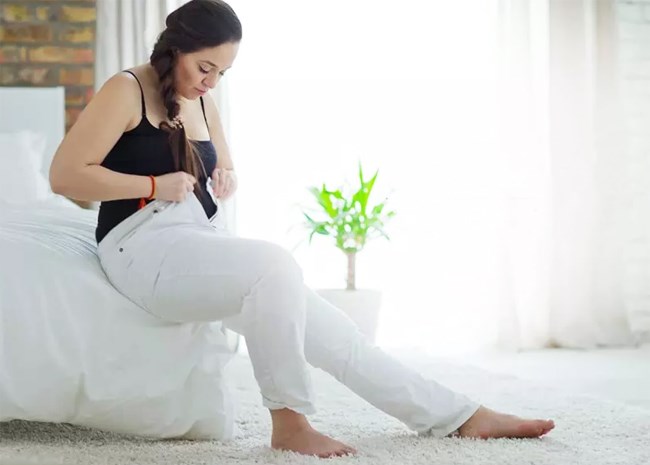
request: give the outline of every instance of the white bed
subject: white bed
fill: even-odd
[[[108,430],[154,437],[226,438],[232,434],[233,408],[220,372],[232,354],[219,324],[170,324],[154,318],[122,295],[109,283],[97,259],[94,234],[97,211],[83,209],[50,191],[47,176],[50,161],[63,136],[64,101],[62,88],[0,88],[0,422],[16,419],[78,424]]]

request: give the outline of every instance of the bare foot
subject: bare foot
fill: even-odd
[[[284,436],[273,433],[271,444],[274,449],[293,451],[305,455],[314,455],[322,458],[326,458],[336,456],[351,455],[356,453],[355,449],[331,438],[309,427],[309,428],[293,432]]]
[[[556,426],[552,420],[527,420],[512,415],[508,415],[496,412],[484,407],[480,407],[478,411],[465,423],[458,429],[458,435],[462,437],[486,439],[491,438],[533,438],[542,436],[552,430]]]
[[[272,449],[287,450],[306,455],[313,455],[324,458],[354,454],[356,454],[356,450],[317,431],[311,427],[305,416],[297,413],[289,409],[270,410],[273,423],[273,430],[271,442]]]

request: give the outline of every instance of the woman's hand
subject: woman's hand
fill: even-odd
[[[157,199],[178,202],[184,201],[187,195],[192,192],[197,181],[194,176],[182,171],[180,171],[155,177],[156,187],[154,197]]]
[[[234,193],[237,188],[237,178],[234,170],[228,169],[216,168],[213,172],[211,177],[212,181],[212,189],[215,197],[224,200],[230,197]]]

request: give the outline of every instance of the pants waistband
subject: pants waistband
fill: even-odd
[[[195,194],[191,193],[183,202],[177,202],[161,200],[155,200],[149,203],[143,208],[137,211],[125,219],[113,228],[102,240],[98,246],[98,253],[101,254],[101,250],[108,247],[113,247],[126,239],[132,233],[153,219],[154,216],[159,217],[166,223],[189,223],[206,226],[213,228],[211,221],[205,214],[203,207]]]

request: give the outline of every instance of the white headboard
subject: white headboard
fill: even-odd
[[[65,96],[64,87],[0,87],[0,132],[11,132],[23,130],[30,130],[47,136],[46,149],[44,156],[44,169],[48,169],[52,158],[65,133]]]

